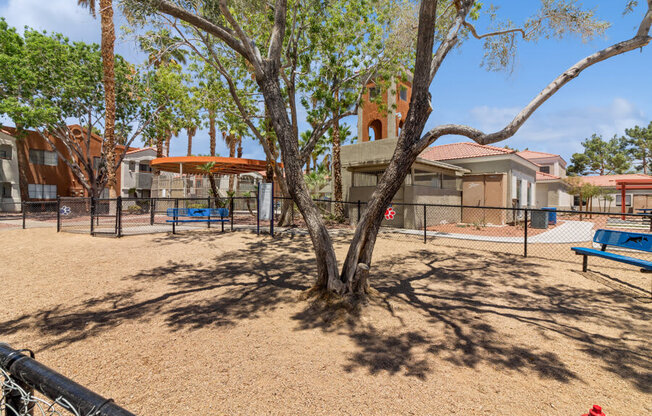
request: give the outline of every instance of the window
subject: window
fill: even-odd
[[[2,183],[1,193],[1,197],[4,198],[11,198],[12,196],[12,188],[11,183],[10,183],[4,182],[6,183]]]
[[[9,161],[12,157],[12,149],[10,145],[0,145],[0,159],[9,159]]]
[[[407,101],[407,92],[408,92],[407,88],[408,87],[402,86],[400,88],[400,99],[403,101]]]
[[[56,199],[57,195],[57,185],[35,184],[28,184],[28,192],[29,198],[34,199]]]
[[[142,172],[151,172],[152,170],[151,166],[147,163],[142,163],[142,161],[139,165],[139,171]]]
[[[617,206],[621,206],[622,195],[618,194],[617,193],[616,198],[615,205]],[[626,195],[625,204],[625,206],[631,206],[631,195]]]
[[[378,87],[370,87],[369,90],[369,95],[370,99],[372,99],[376,98],[379,94],[380,91]]]
[[[39,165],[56,166],[58,165],[58,158],[56,152],[52,151],[33,149],[29,149],[29,159],[30,163]]]
[[[549,174],[550,172],[550,167],[548,166],[541,166],[540,168],[540,172]]]
[[[130,161],[129,164],[129,171],[131,172],[135,172],[136,162],[134,161]]]

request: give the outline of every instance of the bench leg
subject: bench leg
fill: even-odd
[[[585,255],[583,257],[583,272],[587,272],[588,264],[588,257],[589,256]]]
[[[176,225],[176,221],[175,221],[173,222],[172,223],[172,230],[173,234],[176,234],[176,230],[175,225]]]

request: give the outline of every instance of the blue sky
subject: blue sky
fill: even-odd
[[[640,5],[632,15],[622,16],[625,1],[583,1],[587,7],[595,7],[598,17],[613,23],[605,37],[584,43],[578,37],[561,40],[543,40],[529,45],[521,42],[513,72],[487,72],[479,66],[483,55],[482,42],[471,39],[448,57],[431,87],[434,109],[426,128],[442,123],[463,123],[488,131],[501,128],[548,83],[564,70],[585,56],[618,41],[630,38],[636,30],[643,9]],[[514,137],[498,145],[502,145],[561,154],[568,161],[571,154],[581,150],[581,141],[595,132],[609,138],[615,134],[623,134],[625,128],[636,124],[645,126],[652,118],[652,44],[640,51],[633,51],[589,68],[538,109]],[[25,25],[38,29],[61,32],[74,40],[100,42],[99,20],[91,19],[87,11],[77,6],[77,0],[0,0],[0,14],[9,24],[20,28]],[[540,3],[535,0],[518,1],[497,1],[502,14],[516,22],[533,13]],[[132,39],[117,40],[116,51],[133,62],[140,62],[144,59]],[[208,153],[208,131],[199,131],[193,142],[194,153]],[[244,144],[245,157],[264,158],[263,153],[256,141],[246,140]],[[171,155],[182,155],[187,150],[185,136],[172,140]],[[438,145],[462,140],[456,136],[439,139]],[[218,140],[218,152],[223,155],[229,153],[225,145]],[[356,132],[356,119],[352,117],[346,120]],[[121,16],[117,15],[116,26],[124,23]],[[483,22],[478,22],[480,30]]]

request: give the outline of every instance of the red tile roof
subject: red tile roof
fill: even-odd
[[[556,157],[561,157],[559,156],[561,155],[542,152],[528,150],[524,150],[524,151],[517,152],[518,155],[524,158],[529,160],[532,159],[547,158]]]
[[[582,182],[591,184],[596,186],[605,187],[616,187],[616,180],[646,179],[652,179],[652,176],[643,174],[623,174],[619,175],[615,175],[589,176],[579,177]]]
[[[536,182],[557,180],[562,179],[558,176],[547,173],[537,171],[536,174]]]
[[[153,146],[149,146],[151,147],[139,148],[131,148],[125,153],[128,154],[129,154],[142,151],[149,150],[151,149],[154,150],[157,148]]]
[[[420,155],[421,158],[428,160],[436,161],[460,159],[487,156],[510,154],[517,153],[513,150],[469,142],[460,142],[451,144],[441,145],[430,147],[423,151]]]

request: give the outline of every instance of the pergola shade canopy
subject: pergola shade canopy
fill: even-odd
[[[266,161],[260,160],[237,158],[209,156],[182,156],[178,157],[167,157],[157,158],[151,161],[151,166],[161,171],[189,174],[205,174],[206,172],[200,166],[210,163],[215,163],[211,171],[213,174],[238,174],[254,172],[258,172],[266,170]]]

